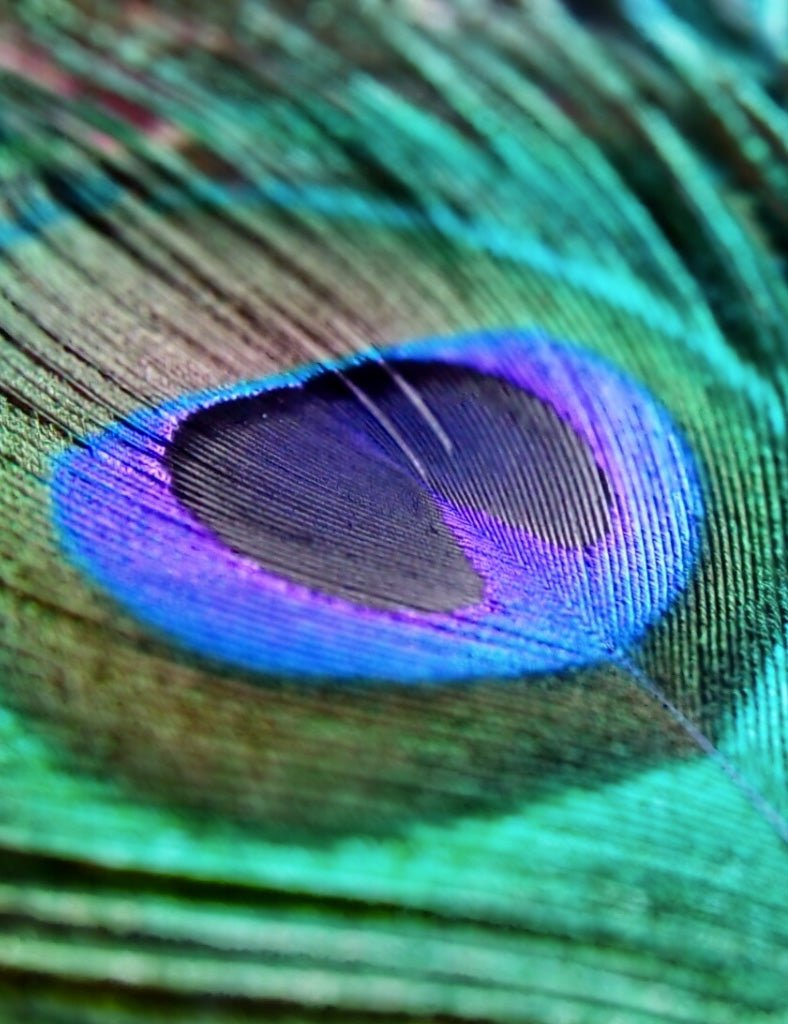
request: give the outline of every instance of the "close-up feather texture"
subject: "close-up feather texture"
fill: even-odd
[[[0,7],[0,1022],[55,1024],[309,1024],[761,1024],[788,1020],[788,8],[782,0],[318,0],[298,2],[23,0]]]

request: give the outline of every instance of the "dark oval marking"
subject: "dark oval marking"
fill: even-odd
[[[596,542],[610,529],[608,487],[587,446],[548,404],[507,380],[466,367],[434,361],[398,360],[385,365],[368,361],[338,372],[326,369],[299,384],[217,404],[191,414],[177,429],[167,455],[173,490],[179,501],[229,547],[279,576],[318,591],[372,608],[448,612],[479,603],[485,586],[441,514],[436,498],[442,498],[461,514],[486,513],[507,526],[518,527],[559,546],[578,547]],[[417,392],[452,443],[449,452],[409,392]],[[392,423],[424,471],[423,476],[380,419]],[[382,415],[377,419],[352,390],[362,391]]]

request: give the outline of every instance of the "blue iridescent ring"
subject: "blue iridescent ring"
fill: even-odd
[[[506,380],[551,407],[587,446],[606,481],[610,496],[608,529],[602,537],[581,546],[558,545],[476,509],[472,514],[438,494],[432,496],[445,522],[484,584],[477,602],[449,611],[366,607],[283,578],[229,547],[176,497],[166,454],[178,429],[194,412],[236,399],[299,386],[327,369],[326,364],[305,366],[285,374],[185,396],[131,416],[58,457],[53,477],[54,517],[58,536],[69,557],[134,615],[192,651],[248,670],[277,675],[355,679],[411,684],[493,676],[512,677],[582,666],[617,655],[663,613],[688,581],[698,551],[702,510],[698,476],[689,450],[665,410],[641,386],[601,358],[533,332],[513,328],[411,342],[385,350],[386,362],[421,361],[465,367]],[[341,370],[374,358],[368,353],[330,365]]]

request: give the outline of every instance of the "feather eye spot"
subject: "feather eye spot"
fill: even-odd
[[[108,428],[86,451],[74,449],[59,459],[54,482],[57,527],[65,548],[91,575],[139,617],[199,653],[263,673],[377,679],[408,683],[552,671],[598,661],[636,638],[684,586],[695,554],[701,507],[693,461],[668,417],[644,389],[595,356],[534,334],[512,329],[412,342],[377,353],[175,400]]]

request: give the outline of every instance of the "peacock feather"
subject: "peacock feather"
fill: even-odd
[[[755,1024],[788,1020],[788,444],[786,6],[778,0],[571,0],[352,0],[227,4],[23,0],[0,6],[0,624],[0,1020],[72,1024],[331,1022],[338,1024]]]

